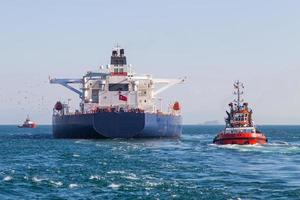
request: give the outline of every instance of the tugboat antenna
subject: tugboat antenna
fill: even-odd
[[[243,94],[242,88],[243,90],[244,86],[243,83],[238,80],[238,82],[237,80],[234,84],[234,90],[235,88],[234,94],[237,95],[237,99],[235,100],[233,100],[237,103],[237,107],[239,111],[241,107],[241,103],[243,102],[243,99],[241,99],[241,95]]]

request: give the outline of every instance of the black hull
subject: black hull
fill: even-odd
[[[54,138],[63,138],[86,139],[115,138],[132,138],[163,137],[180,137],[182,130],[182,120],[180,116],[164,115],[149,113],[118,112],[99,112],[99,113],[72,115],[65,115],[61,116],[55,115],[53,117],[53,134]]]

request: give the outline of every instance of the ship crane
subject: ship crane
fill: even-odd
[[[90,80],[96,77],[100,77],[102,78],[107,76],[109,74],[105,73],[89,72],[82,78],[84,79],[59,79],[55,78],[51,79],[49,76],[50,84],[58,84],[63,86],[76,93],[80,96],[81,100],[83,97],[83,92],[69,85],[70,84],[79,84],[83,85],[84,81],[89,80]],[[87,80],[84,80],[85,79]]]
[[[153,92],[153,97],[154,97],[164,91],[175,85],[182,83],[184,83],[186,79],[186,77],[182,78],[174,79],[151,79],[152,80],[154,84],[161,85],[165,85],[161,87],[160,88]],[[136,81],[141,80],[150,79],[150,77],[151,76],[135,76],[128,78],[131,81]]]
[[[175,85],[182,83],[184,83],[186,79],[186,77],[182,78],[176,79],[153,79],[153,82],[156,84],[164,84],[166,85],[153,92],[153,96],[155,96],[160,93]]]
[[[69,85],[70,84],[83,84],[83,80],[81,79],[55,79],[57,78],[51,79],[50,77],[50,83],[53,84],[58,84],[63,86],[78,94],[80,97],[81,98],[83,97],[83,93],[77,89]]]

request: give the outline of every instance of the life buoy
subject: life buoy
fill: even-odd
[[[63,109],[63,105],[59,100],[55,105],[55,107],[54,105],[55,110],[60,111]]]
[[[173,106],[173,110],[178,111],[180,110],[180,106],[179,102],[176,101]]]

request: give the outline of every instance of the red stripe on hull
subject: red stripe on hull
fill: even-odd
[[[29,124],[31,125],[27,125],[17,126],[20,128],[35,128],[38,126],[35,124]]]
[[[231,144],[246,145],[251,144],[249,145],[258,144],[265,144],[267,143],[267,139],[264,134],[258,133],[245,133],[231,134],[227,134],[221,133],[214,139],[213,143],[222,145]]]
[[[112,72],[111,75],[114,76],[126,76],[129,74],[126,72]]]

